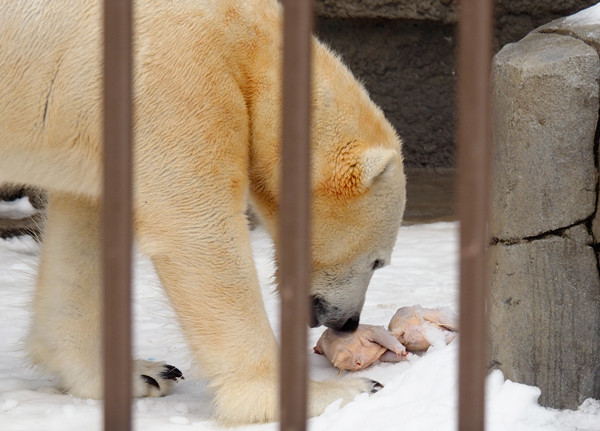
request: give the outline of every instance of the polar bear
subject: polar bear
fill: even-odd
[[[217,418],[228,424],[270,421],[277,419],[278,346],[266,315],[258,285],[244,213],[249,202],[277,244],[280,120],[281,6],[274,0],[138,0],[135,5],[134,108],[134,226],[138,247],[151,258],[197,362],[211,382]],[[0,180],[44,187],[49,193],[48,217],[33,306],[34,314],[28,343],[33,361],[57,376],[63,389],[79,397],[101,397],[99,228],[98,210],[101,187],[101,1],[84,0],[63,2],[11,0],[0,5]],[[350,331],[357,327],[367,287],[374,270],[388,263],[406,203],[400,138],[354,77],[332,52],[315,39],[313,43],[314,85],[313,91],[312,186],[313,207],[312,266],[313,323]],[[376,391],[381,386],[367,378],[310,382],[309,414],[318,415],[335,399],[351,400],[357,393]],[[135,396],[162,395],[170,390],[170,373],[159,363],[136,361],[134,380]]]

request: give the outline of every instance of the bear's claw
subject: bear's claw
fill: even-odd
[[[144,381],[147,384],[154,387],[158,390],[160,390],[160,386],[157,381],[153,378],[147,375],[141,375],[141,377]]]
[[[185,378],[180,370],[172,365],[167,364],[165,365],[164,366],[165,370],[160,373],[159,376],[164,379],[172,380],[177,381],[177,379],[182,378],[180,379],[185,380]]]
[[[377,392],[383,388],[384,386],[380,383],[374,380],[370,380],[371,386],[371,388],[370,393],[373,394]]]
[[[167,364],[163,362],[148,361],[142,360],[135,360],[134,365],[135,376],[139,376],[134,381],[133,393],[135,397],[160,397],[171,393],[174,386],[178,379],[183,379],[182,371],[172,365]]]

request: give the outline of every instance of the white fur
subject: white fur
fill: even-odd
[[[278,348],[264,310],[255,271],[244,214],[249,199],[276,242],[279,180],[280,63],[281,59],[280,8],[275,0],[178,1],[140,0],[135,4],[135,232],[140,249],[151,257],[194,355],[215,391],[216,415],[227,424],[274,420],[277,416]],[[38,185],[49,191],[48,219],[34,303],[35,312],[29,342],[32,358],[60,378],[61,386],[77,396],[100,397],[100,294],[98,206],[101,180],[101,9],[98,1],[41,2],[32,0],[10,0],[0,5],[0,180]],[[405,183],[398,136],[341,61],[315,39],[314,46],[313,145],[313,294],[322,296],[337,312],[322,319],[335,322],[360,312],[374,259],[388,259],[404,211]],[[315,415],[336,399],[351,400],[357,393],[373,390],[373,383],[362,378],[311,384],[310,414]],[[145,372],[160,374],[151,364],[136,363],[136,395],[161,395],[140,384],[139,377]]]

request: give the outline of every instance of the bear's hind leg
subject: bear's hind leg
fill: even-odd
[[[29,352],[33,362],[59,378],[60,387],[78,397],[93,398],[102,398],[101,306],[101,276],[100,272],[101,256],[99,230],[99,205],[97,201],[84,197],[66,193],[50,193],[47,220],[38,275],[37,285],[33,303],[33,318],[28,341]],[[162,362],[136,361],[134,365],[133,391],[135,396],[159,396],[168,393],[177,377],[181,377],[179,370]]]

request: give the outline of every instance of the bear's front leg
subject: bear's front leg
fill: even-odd
[[[265,311],[252,256],[251,244],[244,214],[245,205],[215,190],[208,195],[182,199],[181,194],[160,202],[142,198],[137,221],[141,249],[151,256],[163,286],[173,306],[185,336],[203,372],[209,379],[214,392],[217,419],[226,424],[275,421],[278,417],[278,405],[279,350]],[[324,382],[310,382],[310,397],[308,407],[310,416],[321,414],[329,404],[341,398],[345,404],[362,392],[372,393],[381,388],[379,383],[367,379],[338,379]],[[155,221],[164,221],[165,225],[156,225]]]
[[[272,421],[276,419],[277,403],[278,347],[265,311],[254,266],[243,209],[240,204],[239,214],[228,212],[225,206],[211,210],[210,219],[206,224],[199,223],[201,216],[191,214],[176,201],[149,215],[143,209],[138,212],[139,243],[142,250],[151,256],[164,289],[175,311],[187,341],[203,373],[210,378],[210,385],[214,390],[216,415],[221,422],[231,424]],[[148,221],[157,219],[169,220],[169,226],[156,226]],[[197,208],[201,213],[209,209]]]
[[[33,318],[28,341],[29,352],[33,362],[56,376],[62,389],[76,396],[87,398],[102,398],[101,305],[101,281],[100,268],[101,256],[99,234],[99,203],[89,198],[66,193],[51,192],[49,196],[49,202],[36,290],[33,302]],[[170,392],[174,382],[181,374],[177,369],[164,363],[139,360],[134,362],[133,393],[135,397],[164,395]]]

